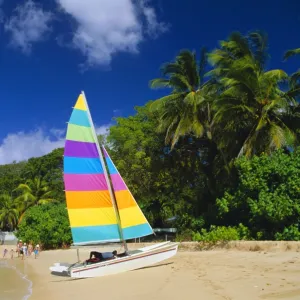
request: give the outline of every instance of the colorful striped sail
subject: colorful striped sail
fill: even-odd
[[[120,217],[122,231],[123,233],[123,237],[125,240],[130,239],[137,238],[153,234],[153,230],[144,215],[124,181],[104,147],[102,147],[104,155],[108,168],[115,196]]]
[[[116,216],[109,192],[107,183],[99,155],[96,137],[84,95],[80,94],[72,113],[68,125],[64,153],[64,181],[67,206],[73,241],[74,245],[79,245],[110,242],[116,242],[121,240]]]

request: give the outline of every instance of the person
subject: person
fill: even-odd
[[[24,256],[28,256],[28,248],[26,243],[24,243],[23,248]]]
[[[13,259],[14,255],[14,249],[12,247],[10,252],[11,254],[11,259]]]
[[[31,242],[30,242],[28,246],[28,256],[31,256],[33,250],[33,246]]]
[[[21,254],[23,244],[22,241],[23,240],[19,240],[17,244],[17,248],[16,251],[18,255],[18,257],[23,254]]]
[[[25,256],[27,252],[27,247],[25,242],[21,248],[20,253],[22,257],[22,260],[26,259],[25,258]]]
[[[34,249],[34,251],[35,259],[36,259],[39,253],[39,245],[37,244]]]
[[[5,247],[3,254],[3,258],[5,258],[7,253],[8,253],[8,249],[6,248]]]
[[[91,251],[90,254],[90,258],[86,261],[89,262],[96,262],[117,257],[117,251],[115,250],[112,252],[103,252],[103,253],[95,251]]]

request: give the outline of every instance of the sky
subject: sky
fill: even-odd
[[[134,107],[143,105],[150,100],[157,99],[168,92],[149,89],[149,81],[160,76],[159,70],[163,63],[173,60],[181,49],[188,49],[197,51],[205,45],[210,51],[217,47],[219,41],[227,38],[232,31],[239,31],[244,34],[252,30],[263,30],[268,33],[271,58],[267,68],[282,68],[290,74],[300,68],[300,59],[296,57],[285,63],[282,58],[286,50],[300,47],[300,0],[252,0],[251,3],[238,0],[221,0],[209,1],[187,0],[30,0],[0,0],[0,74],[1,96],[0,123],[0,165],[43,155],[58,147],[63,147],[66,127],[73,106],[80,92],[84,89],[98,134],[103,133],[114,123],[114,117],[134,115]]]

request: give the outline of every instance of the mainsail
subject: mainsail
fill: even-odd
[[[123,238],[126,240],[145,236],[153,234],[153,230],[135,200],[116,167],[104,147],[102,147],[110,176],[119,213],[120,217],[121,226],[123,234]]]
[[[152,229],[115,166],[104,147],[100,149],[85,96],[81,93],[73,109],[68,125],[64,153],[64,179],[66,199],[69,218],[74,245],[96,244],[110,242],[117,242],[149,235],[153,233]],[[103,151],[111,181],[109,180],[102,152]]]
[[[109,242],[116,242],[121,240],[116,216],[112,201],[110,196],[106,179],[105,179],[103,167],[99,158],[101,154],[98,151],[96,136],[93,131],[93,127],[84,95],[80,94],[68,123],[64,154],[64,181],[67,206],[73,241],[74,245]]]

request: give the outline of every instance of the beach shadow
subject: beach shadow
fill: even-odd
[[[170,263],[166,263],[152,266],[148,266],[133,270],[131,271],[135,271],[151,268],[153,268],[165,266],[172,264],[174,263],[172,262],[168,262]]]
[[[51,274],[56,276],[63,277],[69,277],[68,273],[66,272],[58,272],[52,271]]]
[[[56,276],[58,277],[62,277],[67,278],[69,279],[61,280],[53,280],[50,282],[57,282],[55,283],[70,281],[75,281],[84,279],[88,279],[86,278],[70,278],[70,276],[66,273],[68,272],[58,272],[52,271],[51,274]]]

